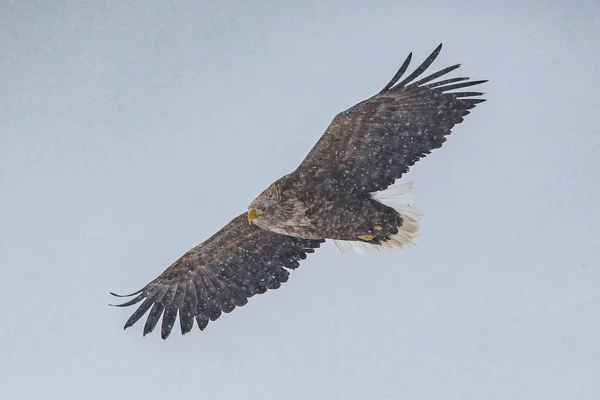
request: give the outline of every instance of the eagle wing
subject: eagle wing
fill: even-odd
[[[486,80],[472,81],[465,77],[452,78],[431,83],[436,79],[458,68],[460,64],[451,66],[415,81],[433,62],[441,50],[441,43],[430,56],[413,72],[399,82],[411,62],[411,52],[391,81],[376,95],[342,112],[335,117],[327,130],[293,174],[299,180],[319,185],[325,192],[330,191],[332,196],[340,192],[372,192],[385,189],[403,174],[416,162],[434,149],[441,147],[454,126],[463,120],[477,104],[486,100],[477,97],[484,93],[453,90],[478,85]]]
[[[169,336],[178,315],[182,334],[188,333],[193,328],[194,320],[202,331],[210,321],[216,320],[222,312],[229,313],[237,306],[244,306],[250,297],[258,293],[263,293],[268,289],[278,289],[282,283],[287,281],[289,274],[288,269],[297,269],[300,260],[305,259],[308,253],[312,253],[324,240],[308,240],[273,233],[248,224],[246,213],[240,215],[203,243],[191,249],[153,281],[137,292],[124,296],[113,294],[118,297],[136,296],[132,299],[116,306],[125,307],[143,302],[125,323],[125,329],[133,325],[150,309],[143,331],[144,335],[153,331],[162,315],[161,336],[164,340]]]

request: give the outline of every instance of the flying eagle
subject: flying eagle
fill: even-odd
[[[478,104],[486,100],[477,97],[484,93],[454,90],[481,84],[486,80],[472,81],[465,77],[433,81],[460,67],[454,65],[417,80],[435,60],[441,49],[441,43],[422,64],[401,81],[411,62],[412,52],[391,80],[379,93],[338,114],[317,143],[295,171],[275,181],[250,204],[248,211],[238,216],[203,243],[191,249],[155,279],[137,292],[122,297],[136,296],[118,307],[125,307],[142,302],[125,324],[125,328],[132,326],[150,309],[143,331],[144,336],[153,331],[162,315],[161,335],[164,340],[169,336],[178,316],[182,334],[190,333],[195,321],[201,331],[208,323],[246,303],[253,295],[277,288],[288,279],[289,269],[293,269],[327,239],[333,239],[341,252],[368,252],[400,248],[414,241],[417,232],[420,213],[411,206],[410,184],[393,185],[395,181],[421,158],[442,145],[453,128]]]

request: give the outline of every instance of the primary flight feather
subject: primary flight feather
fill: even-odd
[[[455,64],[418,80],[437,57],[441,49],[441,43],[420,66],[403,79],[412,58],[410,54],[392,79],[379,93],[338,114],[317,143],[295,171],[275,181],[251,203],[247,212],[235,218],[209,239],[190,250],[147,286],[130,295],[135,298],[117,306],[124,307],[142,302],[126,323],[125,328],[132,326],[150,309],[144,328],[144,335],[154,330],[161,318],[161,335],[163,339],[169,336],[178,316],[182,334],[189,332],[195,323],[202,330],[221,315],[247,303],[247,299],[258,293],[277,288],[288,279],[288,269],[294,269],[326,239],[332,239],[342,252],[371,252],[400,248],[415,240],[420,212],[412,207],[411,184],[393,185],[420,158],[442,145],[451,131],[482,99],[479,92],[457,90],[487,82],[460,77],[434,81],[459,67]]]

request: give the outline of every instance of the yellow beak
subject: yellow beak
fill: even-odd
[[[249,225],[250,224],[252,223],[252,219],[253,221],[257,216],[257,211],[255,208],[251,208],[248,212],[247,217]]]

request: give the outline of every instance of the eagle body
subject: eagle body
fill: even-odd
[[[360,237],[376,236],[369,241],[375,243],[388,239],[392,235],[398,233],[398,228],[402,226],[403,219],[398,211],[374,199],[370,194],[358,190],[334,193],[326,186],[315,188],[306,188],[303,179],[298,179],[293,173],[279,179],[254,200],[249,208],[258,210],[262,217],[252,219],[252,223],[263,229],[282,234],[308,239],[356,240],[368,241]]]
[[[190,250],[145,287],[129,295],[135,297],[118,306],[125,307],[141,303],[124,325],[129,328],[148,312],[143,331],[144,335],[154,330],[161,319],[161,337],[165,340],[170,334],[178,316],[182,334],[189,333],[195,324],[202,330],[221,315],[246,304],[250,297],[278,287],[288,279],[290,269],[294,269],[327,239],[332,239],[342,252],[372,252],[402,248],[415,240],[421,213],[412,206],[411,183],[395,183],[416,162],[444,143],[454,126],[462,122],[474,107],[485,100],[480,97],[483,93],[463,90],[486,81],[473,81],[466,77],[445,78],[447,74],[457,69],[460,65],[450,66],[421,78],[442,49],[440,44],[414,71],[404,77],[412,58],[411,52],[388,84],[375,95],[338,114],[297,169],[277,180],[252,201],[247,211],[239,215],[203,243]]]

